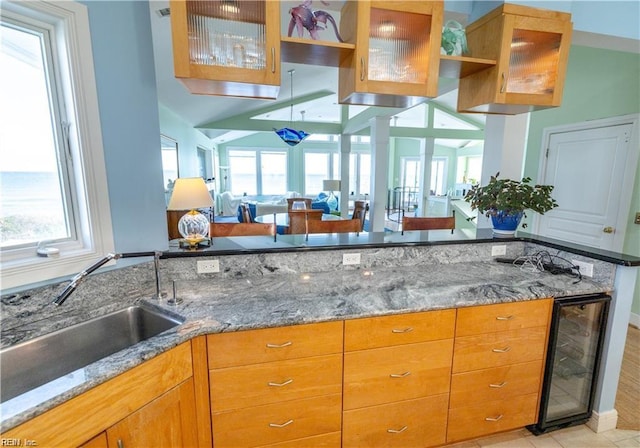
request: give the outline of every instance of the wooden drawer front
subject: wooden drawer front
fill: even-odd
[[[260,448],[302,448],[300,447],[309,448],[341,448],[341,432],[334,432],[332,433],[319,435],[306,438],[266,445],[261,445]]]
[[[548,326],[553,300],[548,299],[470,307],[458,309],[456,328],[456,337],[516,329],[544,326]]]
[[[344,364],[344,409],[352,409],[379,404],[445,393],[449,392],[453,340],[449,339],[400,346],[345,353]]]
[[[265,363],[247,366],[210,370],[210,384],[212,408],[214,412],[273,403],[281,401],[338,393],[342,392],[342,355],[331,355]]]
[[[352,351],[434,340],[452,338],[455,327],[455,310],[449,310],[435,311],[349,320],[345,321],[345,351]]]
[[[343,322],[337,322],[322,323],[244,331],[232,333],[221,333],[207,336],[208,360],[210,369],[245,365],[304,357],[338,353],[343,353]]]
[[[447,442],[449,443],[521,427],[535,423],[537,413],[538,393],[511,398],[509,400],[486,402],[474,406],[457,408],[449,410],[449,418],[447,434]]]
[[[540,387],[543,361],[537,361],[456,374],[452,376],[449,408],[454,408],[466,406],[471,402],[483,403],[489,401],[503,400],[520,395],[538,393]]]
[[[463,372],[543,359],[545,348],[547,331],[546,327],[532,328],[456,338],[455,343],[453,363],[453,373]]]
[[[414,400],[403,401],[360,409],[345,411],[343,419],[343,448],[384,447],[395,447],[402,448],[434,446],[444,444],[446,434],[448,393]]]
[[[232,447],[254,447],[299,439],[316,435],[340,431],[341,425],[341,394],[324,396],[311,398],[217,413],[213,413],[213,424],[214,444],[215,448]]]

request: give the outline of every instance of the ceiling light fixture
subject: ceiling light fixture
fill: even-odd
[[[290,111],[290,127],[285,127],[277,130],[274,128],[274,132],[286,143],[291,146],[295,146],[301,142],[310,135],[306,132],[302,130],[297,130],[293,129],[293,74],[295,73],[295,69],[292,69],[287,72],[290,74],[290,94],[291,98]],[[303,118],[304,120],[304,111],[301,112]]]

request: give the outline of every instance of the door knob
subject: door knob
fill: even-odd
[[[608,233],[609,234],[614,232],[614,228],[610,226],[608,226],[603,229],[604,234],[605,233]]]

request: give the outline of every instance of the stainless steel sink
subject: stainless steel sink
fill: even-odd
[[[0,402],[4,402],[21,394],[74,371],[180,324],[183,320],[144,306],[131,306],[131,307],[60,330],[7,348],[0,351]]]

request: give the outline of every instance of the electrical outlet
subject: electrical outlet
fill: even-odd
[[[219,260],[197,260],[197,274],[210,273],[217,273],[220,271],[219,264]]]
[[[634,222],[636,224],[640,224],[640,212],[636,212]]]
[[[356,265],[360,264],[361,260],[361,254],[359,253],[347,253],[343,254],[343,265]]]
[[[594,264],[576,260],[571,260],[572,264],[579,267],[579,271],[581,275],[589,277],[593,277],[593,265]]]
[[[493,257],[506,255],[506,245],[493,245],[491,248],[491,256]]]

